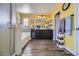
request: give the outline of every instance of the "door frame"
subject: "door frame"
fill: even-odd
[[[56,29],[56,24],[57,20],[60,21],[60,11],[58,11],[54,16],[54,25],[53,36],[54,39],[53,40],[57,41],[57,39],[56,35],[57,35],[56,31],[57,27]],[[56,19],[56,17],[58,14],[59,19]],[[59,24],[59,26],[60,26],[60,25]]]
[[[15,52],[15,28],[11,26],[13,25],[12,22],[13,18],[12,20],[13,14],[13,6],[14,8],[13,3],[10,3],[10,55],[13,55]],[[11,43],[12,43],[12,44],[11,45]],[[11,46],[12,46],[12,47],[11,48]],[[11,51],[11,49],[12,49],[12,50]]]
[[[79,10],[79,4],[77,3],[75,3],[75,13],[74,11],[75,17],[74,15],[75,19],[74,17],[74,24],[75,28],[74,32],[75,30],[74,35],[75,42],[75,46],[76,52],[75,50],[75,55],[79,56],[79,51],[78,47],[79,43],[78,45],[79,41],[77,37],[78,37],[77,34],[78,32],[76,31],[79,31],[78,28],[79,22],[78,24],[79,20],[79,16],[78,18],[79,14],[78,15]]]
[[[19,49],[17,49],[18,45],[17,45],[19,40],[17,39],[18,33],[17,35],[18,28],[15,26],[18,24],[17,22],[17,18],[16,14],[17,16],[16,12],[17,14],[16,9],[16,3],[10,3],[10,25],[11,23],[10,27],[11,31],[10,29],[10,35],[11,33],[10,38],[10,46],[13,51],[10,51],[11,54],[9,55],[13,55],[17,54],[17,50]],[[11,42],[12,42],[12,46],[14,47],[11,47]],[[14,20],[16,21],[13,21]],[[13,41],[11,41],[11,40],[12,40]],[[20,43],[20,42],[19,41],[19,43]],[[13,53],[12,54],[12,52],[13,52]]]

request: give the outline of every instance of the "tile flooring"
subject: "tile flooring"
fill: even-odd
[[[56,42],[55,42],[51,40],[41,39],[36,40],[38,39],[34,40],[33,40],[29,42],[29,43],[25,48],[23,52],[22,56],[61,56],[60,52],[57,50],[59,50],[57,46],[56,47]]]

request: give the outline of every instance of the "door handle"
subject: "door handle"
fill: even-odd
[[[76,30],[79,30],[79,28],[76,28]]]

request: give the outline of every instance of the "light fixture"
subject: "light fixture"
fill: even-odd
[[[39,18],[37,19],[41,19],[41,20],[45,19],[45,16],[41,15],[37,17]]]

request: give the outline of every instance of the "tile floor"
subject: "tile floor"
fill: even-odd
[[[37,39],[39,40],[33,40],[29,42],[29,43],[25,48],[23,52],[22,56],[61,56],[60,52],[57,50],[59,50],[57,46],[56,47],[56,42],[51,41],[53,40],[49,40],[43,39],[44,40],[40,39],[41,40]]]

